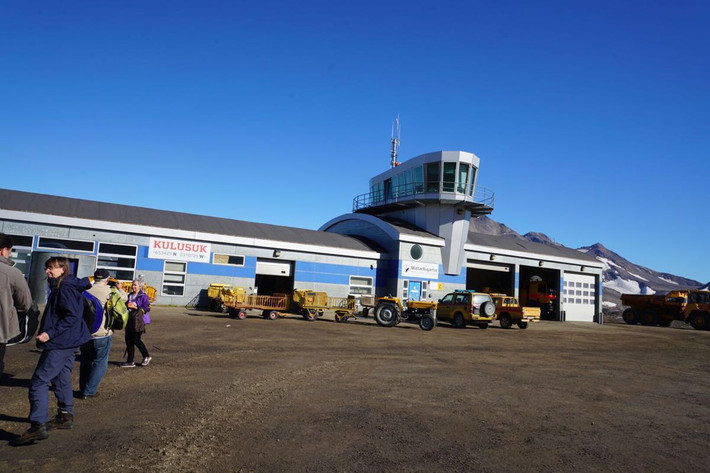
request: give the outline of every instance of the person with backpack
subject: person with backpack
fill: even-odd
[[[128,296],[116,285],[112,287],[108,285],[109,272],[105,269],[99,268],[94,273],[94,282],[92,287],[86,291],[96,297],[104,309],[100,327],[92,334],[92,339],[81,346],[81,358],[79,370],[79,398],[85,400],[99,395],[98,390],[99,385],[108,367],[108,359],[112,344],[113,327],[110,321],[111,315],[107,302],[116,294],[120,304],[125,304]]]
[[[120,367],[127,368],[132,368],[136,366],[134,359],[135,348],[137,346],[143,357],[140,366],[147,366],[152,359],[146,347],[141,338],[143,333],[146,331],[145,326],[150,323],[150,300],[148,295],[143,290],[144,283],[142,279],[135,279],[132,283],[132,291],[128,295],[128,299],[127,306],[130,312],[129,319],[125,331],[125,335],[127,358],[126,362],[121,363]]]
[[[14,267],[14,263],[10,258],[14,244],[13,239],[8,235],[0,232],[0,379],[4,372],[4,359],[7,343],[21,333],[19,324],[18,313],[28,312],[31,308],[33,302],[29,287],[22,273]]]
[[[47,276],[50,290],[37,337],[38,345],[42,352],[30,382],[29,396],[30,406],[29,420],[31,424],[30,428],[17,438],[12,441],[12,445],[26,445],[49,437],[48,431],[54,429],[70,429],[73,425],[73,403],[71,374],[75,361],[75,354],[78,348],[92,338],[83,318],[84,300],[82,292],[90,288],[91,284],[87,278],[79,279],[72,274],[69,260],[65,257],[51,257],[45,263],[45,272]],[[54,392],[58,407],[58,414],[50,421],[48,413],[49,407],[49,384],[54,384]]]

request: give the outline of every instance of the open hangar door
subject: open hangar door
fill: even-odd
[[[500,293],[514,295],[514,271],[511,265],[486,263],[467,261],[466,289],[483,292]]]
[[[293,263],[289,261],[269,260],[264,260],[258,259],[256,267],[255,285],[260,295],[272,295],[277,293],[281,293],[291,295],[294,286],[293,267]]]
[[[541,318],[545,320],[561,320],[560,315],[559,297],[560,277],[560,271],[556,269],[551,269],[538,266],[526,266],[520,265],[519,287],[520,301],[521,305],[537,307],[541,307]]]

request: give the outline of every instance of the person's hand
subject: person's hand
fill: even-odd
[[[47,332],[43,332],[36,337],[38,341],[43,342],[41,343],[46,343],[50,338]]]

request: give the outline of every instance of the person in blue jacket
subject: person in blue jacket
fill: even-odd
[[[83,291],[92,286],[88,278],[77,279],[71,272],[69,260],[63,257],[51,257],[45,264],[45,270],[50,288],[50,292],[41,322],[37,339],[39,348],[43,350],[30,382],[29,396],[30,406],[29,420],[32,426],[14,441],[13,445],[24,445],[48,438],[48,430],[57,429],[70,429],[73,424],[73,395],[71,379],[71,373],[75,363],[75,354],[81,345],[91,340],[91,335],[83,319]],[[58,413],[50,422],[49,417],[49,383],[54,384],[54,391],[58,406]]]

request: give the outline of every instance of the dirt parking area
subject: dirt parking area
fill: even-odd
[[[144,338],[154,359],[148,367],[118,368],[125,346],[122,333],[115,335],[109,368],[97,399],[75,400],[75,426],[72,430],[52,431],[49,439],[27,447],[11,447],[8,442],[26,428],[28,382],[39,355],[32,344],[8,348],[5,370],[13,375],[0,385],[0,472],[194,472],[201,471],[270,472],[382,472],[513,472],[627,472],[631,471],[706,472],[710,461],[708,427],[710,416],[710,332],[674,328],[547,322],[534,323],[529,329],[455,329],[442,324],[429,333],[408,322],[389,329],[377,326],[370,317],[337,324],[331,314],[311,323],[295,315],[270,322],[254,315],[241,322],[219,314],[191,309],[159,307],[152,311],[153,322]],[[73,375],[77,386],[78,366]]]

